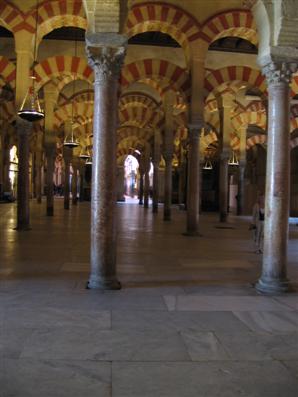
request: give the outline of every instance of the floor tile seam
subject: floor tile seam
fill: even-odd
[[[291,309],[286,311],[296,311],[298,310],[294,308],[289,304],[278,299],[285,297],[290,297],[293,295],[285,295],[283,296],[273,296],[272,299],[280,305],[282,305],[288,308],[289,308]]]

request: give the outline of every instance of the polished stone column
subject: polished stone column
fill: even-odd
[[[153,162],[153,189],[152,206],[152,210],[153,214],[158,212],[159,192],[159,168],[161,151],[160,148],[160,131],[156,130],[154,134],[154,141]]]
[[[199,150],[200,140],[201,125],[189,125],[189,142],[188,183],[187,208],[187,216],[186,231],[185,235],[194,236],[199,235],[199,215],[200,193],[200,154]]]
[[[124,174],[125,174],[123,166],[118,166],[117,169],[116,177],[117,183],[116,182],[117,188],[117,201],[123,202],[125,201],[125,197],[124,194],[125,193],[124,188]]]
[[[220,161],[219,184],[219,204],[220,218],[220,222],[225,222],[227,221],[228,213],[228,189],[229,185],[228,172],[228,168],[229,152],[225,151],[223,151],[220,156]]]
[[[238,186],[237,201],[237,215],[243,215],[244,211],[244,185],[245,171],[246,163],[241,161],[239,163]]]
[[[17,192],[17,223],[16,230],[30,230],[30,222],[29,199],[29,135],[31,127],[30,123],[18,118],[17,121],[18,147],[18,169]]]
[[[79,169],[80,181],[80,185],[79,200],[80,202],[84,201],[84,194],[85,176],[85,166],[82,160],[81,159]]]
[[[149,202],[150,184],[149,174],[150,168],[150,160],[149,153],[146,153],[146,156],[144,160],[144,208],[149,208]]]
[[[72,155],[72,149],[65,147],[63,149],[63,154],[65,167],[64,172],[64,209],[68,210],[70,207],[70,166]]]
[[[172,153],[166,153],[164,154],[165,166],[165,179],[164,184],[165,188],[164,195],[164,212],[163,217],[164,221],[170,221],[171,219],[171,215],[172,193]]]
[[[265,66],[263,71],[267,78],[269,98],[268,121],[268,133],[267,156],[266,179],[265,217],[264,232],[264,241],[262,269],[262,274],[256,285],[256,289],[261,292],[275,294],[287,291],[289,284],[287,278],[287,253],[288,231],[290,176],[289,115],[290,91],[289,84],[291,79],[292,73],[297,70],[297,64],[279,63],[271,63]]]
[[[143,205],[144,189],[144,171],[140,166],[139,171],[140,175],[139,184],[139,194],[138,199],[139,197],[139,205]]]
[[[78,199],[77,200],[78,186],[78,168],[77,159],[73,159],[72,162],[73,173],[72,178],[72,187],[71,185],[72,193],[72,205],[77,205]]]
[[[41,182],[42,161],[42,157],[43,153],[41,151],[37,151],[35,155],[35,190],[36,200],[39,205],[42,201],[42,193],[41,188],[42,180]]]
[[[125,55],[127,40],[124,36],[111,33],[107,34],[91,34],[86,36],[87,52],[89,63],[94,70],[94,115],[93,138],[92,190],[91,203],[91,272],[87,288],[106,289],[120,289],[122,284],[117,280],[116,269],[116,252],[117,248],[116,241],[116,148],[117,106],[118,84],[121,68]]]
[[[45,143],[45,153],[47,166],[46,171],[46,215],[49,216],[53,216],[54,210],[54,198],[53,183],[54,165],[56,152],[56,148],[54,144],[49,143]]]

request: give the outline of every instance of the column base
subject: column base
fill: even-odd
[[[278,294],[282,294],[289,291],[289,281],[286,279],[275,279],[263,277],[261,277],[255,285],[256,290],[261,293],[264,294],[273,295]]]
[[[153,213],[158,213],[158,205],[153,205],[152,210]]]
[[[86,289],[108,290],[120,290],[121,288],[121,283],[116,279],[112,280],[94,279],[90,279],[86,284]]]
[[[49,216],[53,216],[54,214],[54,208],[52,207],[47,207],[46,215]]]
[[[13,230],[20,231],[30,231],[32,228],[30,226],[26,225],[20,225],[16,226]]]
[[[187,231],[183,233],[181,234],[185,236],[196,237],[202,237],[202,234],[197,231]]]
[[[228,218],[227,214],[220,214],[220,219],[218,220],[222,223],[223,223],[227,222],[227,218]]]

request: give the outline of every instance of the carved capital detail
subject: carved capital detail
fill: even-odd
[[[95,83],[101,84],[106,82],[110,80],[118,80],[120,76],[121,68],[125,57],[126,51],[126,46],[114,47],[105,46],[103,47],[95,47],[87,46],[86,49],[88,60],[89,65],[93,68],[95,77]]]
[[[268,85],[275,84],[281,84],[279,83],[289,84],[291,80],[293,73],[297,72],[297,67],[298,67],[297,63],[287,62],[282,62],[278,63],[274,62],[271,62],[263,67],[263,73],[266,77]]]

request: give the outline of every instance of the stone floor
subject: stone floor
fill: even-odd
[[[202,214],[201,219],[202,238],[184,237],[185,213],[173,208],[173,222],[163,223],[161,211],[157,216],[137,205],[119,204],[118,270],[123,287],[122,291],[101,293],[83,289],[88,276],[89,246],[89,203],[82,203],[66,212],[62,208],[62,200],[56,200],[55,216],[51,219],[44,216],[44,204],[31,203],[32,231],[15,232],[16,204],[0,204],[0,397],[7,397],[211,397],[298,397],[298,292],[282,296],[268,297],[258,295],[251,285],[257,278],[260,271],[261,255],[255,255],[247,218],[231,217],[226,229],[218,223],[216,214]],[[298,226],[291,225],[289,248],[289,276],[294,287],[298,291]]]

